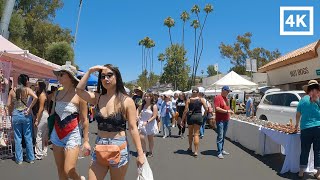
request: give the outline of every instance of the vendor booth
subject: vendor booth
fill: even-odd
[[[59,68],[59,66],[34,55],[30,53],[26,50],[24,50],[15,45],[0,35],[0,94],[0,159],[12,157],[13,153],[13,134],[11,118],[5,111],[5,106],[7,102],[9,87],[16,86],[18,77],[21,74],[26,74],[31,78],[52,79],[56,78],[56,77],[51,70]],[[10,83],[10,79],[13,83],[13,85]]]

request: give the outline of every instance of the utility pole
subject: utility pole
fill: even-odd
[[[15,0],[7,0],[5,4],[5,6],[0,23],[0,36],[1,34],[4,38],[8,39],[9,37],[9,32],[8,30],[12,14],[15,2]]]
[[[80,18],[82,7],[82,1],[84,0],[80,0],[79,9],[78,14],[76,27],[75,36],[73,47],[73,49],[75,49],[77,38],[78,29],[79,25]]]

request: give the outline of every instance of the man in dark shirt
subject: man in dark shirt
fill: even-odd
[[[230,108],[227,97],[228,95],[231,91],[229,87],[227,86],[223,86],[222,88],[221,95],[216,96],[214,100],[215,109],[216,115],[217,135],[217,152],[219,160],[224,158],[223,155],[227,155],[230,154],[223,149],[225,136],[227,131],[228,125],[228,123],[230,119],[230,114],[232,114],[234,113]]]
[[[134,91],[135,95],[131,98],[134,100],[136,107],[137,110],[139,106],[142,105],[142,100],[143,92],[141,88],[142,87],[137,87],[139,88],[135,88]]]

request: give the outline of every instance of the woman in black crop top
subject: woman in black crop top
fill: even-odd
[[[189,135],[188,137],[189,141],[189,146],[188,151],[191,155],[192,151],[192,143],[194,140],[194,151],[193,156],[196,157],[198,156],[199,144],[200,126],[202,125],[203,119],[201,109],[202,106],[204,106],[204,109],[207,110],[207,106],[205,102],[205,99],[201,98],[199,98],[199,89],[197,88],[193,88],[192,90],[192,94],[191,98],[187,100],[184,113],[182,118],[184,123],[187,120]],[[205,113],[206,115],[206,110]]]
[[[95,117],[98,123],[98,136],[95,144],[108,144],[117,145],[122,147],[127,143],[125,129],[126,131],[126,123],[128,122],[130,132],[138,153],[137,162],[139,166],[143,165],[145,159],[142,148],[138,130],[136,124],[136,108],[133,100],[126,94],[120,72],[117,68],[109,64],[102,66],[97,66],[91,67],[87,73],[82,78],[77,87],[76,91],[78,95],[89,103],[96,105],[96,115]],[[128,167],[129,151],[127,146],[123,149],[121,149],[120,154],[121,155],[120,162],[116,164],[111,162],[107,167],[97,162],[96,152],[92,152],[92,162],[89,171],[89,179],[103,179],[110,168],[111,179],[124,179]],[[99,70],[97,93],[85,91],[85,88],[90,74]]]

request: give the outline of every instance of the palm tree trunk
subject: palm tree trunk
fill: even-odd
[[[154,60],[153,51],[153,47],[152,50],[152,62],[151,67],[152,65],[151,72],[153,72],[153,66]]]
[[[142,65],[141,63],[142,67],[142,73],[140,74],[143,74],[143,70],[144,60],[144,46],[142,46]]]
[[[195,76],[194,78],[195,74],[194,72],[195,70],[195,66],[197,55],[197,44],[196,39],[197,35],[196,37],[197,33],[196,28],[195,29],[195,43],[194,41],[195,45],[195,50],[194,54],[193,67],[191,80],[191,84],[190,89],[191,87],[194,83],[194,82]]]
[[[200,29],[200,34],[198,40],[197,58],[196,59],[195,76],[196,76],[199,63],[202,55],[204,42],[203,43],[204,39],[203,41],[203,34],[202,36],[204,27],[205,26],[208,14],[208,12],[205,17],[205,19],[203,24],[201,27],[200,20],[199,23],[201,28]],[[200,39],[202,43],[201,44],[201,48],[200,53],[198,56],[199,51],[200,41]],[[199,17],[197,14],[198,20],[199,18]]]
[[[184,48],[184,40],[185,26],[185,22],[184,20],[183,25],[182,38],[182,45]]]
[[[163,61],[161,59],[161,77],[163,73]]]
[[[172,41],[171,32],[171,28],[169,28],[169,34],[171,45],[172,46],[173,45]]]
[[[203,36],[203,30],[206,23],[207,18],[208,14],[208,12],[205,17],[205,19],[200,31],[200,33],[198,41],[198,49],[199,47],[199,42],[201,38],[201,48],[199,56],[196,63],[196,71],[197,71],[200,60],[202,55],[204,43]]]

